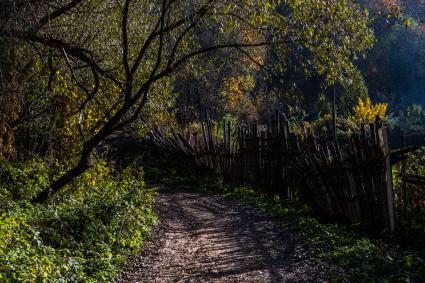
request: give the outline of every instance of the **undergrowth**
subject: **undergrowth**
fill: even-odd
[[[308,207],[295,202],[283,202],[277,197],[272,198],[248,188],[239,188],[228,192],[227,196],[235,198],[246,204],[255,206],[267,212],[275,217],[288,219],[297,232],[299,232],[315,251],[318,263],[326,266],[333,280],[345,282],[422,282],[425,278],[425,264],[423,260],[424,256],[414,252],[402,250],[398,247],[382,241],[369,238],[356,233],[353,229],[336,224],[322,223],[315,217],[311,215]]]
[[[7,163],[1,166],[0,201],[0,282],[111,282],[116,275],[120,266],[125,262],[125,256],[137,253],[149,234],[157,219],[152,208],[153,200],[152,191],[145,188],[141,169],[132,168],[115,175],[105,164],[99,164],[87,172],[53,198],[47,205],[34,205],[29,200],[49,184],[51,171],[42,160],[34,159],[23,162]]]
[[[171,185],[179,185],[189,189],[200,191],[211,194],[223,194],[228,197],[235,199],[247,205],[254,206],[283,221],[284,225],[290,225],[306,242],[314,252],[317,263],[327,269],[332,281],[341,282],[425,282],[425,251],[411,251],[403,249],[385,240],[373,239],[357,232],[355,228],[337,224],[322,223],[319,218],[315,216],[309,206],[295,201],[283,201],[277,196],[271,197],[248,188],[234,188],[224,185],[220,182],[213,182],[214,178],[207,180],[188,174],[182,175],[174,170],[169,171],[165,174],[161,174],[161,170],[155,169],[150,169],[149,176]]]

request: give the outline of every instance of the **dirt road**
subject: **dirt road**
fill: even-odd
[[[118,282],[325,282],[326,275],[311,259],[311,255],[301,240],[297,238],[294,232],[283,228],[282,223],[277,222],[254,208],[245,206],[221,196],[213,196],[190,192],[184,192],[176,190],[162,189],[156,199],[157,211],[160,217],[160,222],[153,241],[146,246],[143,253],[138,257],[131,259],[128,266],[118,277]]]

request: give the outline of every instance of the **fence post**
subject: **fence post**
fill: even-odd
[[[395,220],[394,201],[394,197],[392,177],[392,171],[390,159],[390,154],[389,135],[387,127],[382,127],[382,134],[384,149],[385,156],[386,172],[386,193],[387,209],[388,223],[388,227],[391,233],[395,231]]]
[[[238,153],[237,153],[239,156],[239,170],[238,181],[237,185],[239,186],[243,186],[244,184],[244,175],[245,165],[244,167],[245,161],[245,141],[246,135],[245,130],[240,127],[239,126],[238,133],[238,138],[239,146]]]
[[[407,184],[406,179],[407,161],[407,157],[405,152],[406,146],[404,135],[402,132],[402,147],[403,151],[402,156],[403,161],[402,162],[402,171],[403,177],[402,175],[403,188],[402,196],[403,214],[406,215],[407,213]]]

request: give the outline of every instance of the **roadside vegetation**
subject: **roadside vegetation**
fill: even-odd
[[[284,226],[295,230],[302,240],[306,242],[313,253],[317,264],[324,267],[332,281],[339,282],[421,282],[425,276],[425,252],[413,244],[407,247],[404,242],[398,242],[384,234],[372,236],[368,234],[359,227],[332,223],[317,216],[310,206],[296,201],[281,200],[278,196],[269,196],[249,188],[234,188],[209,178],[205,178],[194,175],[187,174],[182,175],[179,170],[172,169],[166,170],[152,169],[148,175],[169,185],[180,186],[186,190],[194,190],[209,194],[220,194],[245,204],[256,207],[281,221]]]
[[[277,198],[268,197],[246,188],[241,188],[227,194],[246,204],[255,206],[267,212],[276,217],[288,220],[291,224],[314,249],[318,264],[324,265],[329,272],[332,280],[340,282],[419,282],[425,277],[425,254],[414,250],[402,249],[396,244],[384,240],[370,238],[356,231],[355,227],[346,227],[337,224],[325,223],[312,213],[307,206],[289,202],[282,202]]]
[[[111,282],[128,255],[134,255],[140,252],[140,248],[148,239],[150,233],[156,222],[156,217],[152,209],[154,191],[146,188],[143,181],[141,168],[126,169],[118,176],[102,163],[89,170],[46,205],[31,204],[30,199],[48,184],[50,171],[42,160],[33,159],[28,161],[9,163],[2,168],[0,198],[0,282]]]

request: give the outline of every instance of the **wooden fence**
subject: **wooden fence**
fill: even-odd
[[[220,135],[215,134],[213,124],[209,119],[201,123],[201,132],[173,133],[166,137],[158,130],[152,131],[152,138],[162,150],[191,158],[199,166],[207,167],[216,173],[222,175],[225,182],[238,186],[249,186],[265,193],[291,199],[295,198],[312,203],[321,213],[333,219],[347,223],[360,223],[376,231],[388,230],[393,231],[395,227],[394,207],[388,129],[379,122],[361,126],[360,130],[340,142],[317,138],[310,130],[300,127],[299,133],[295,133],[283,115],[276,115],[275,121],[269,125],[251,124],[232,129],[229,123],[222,123]],[[236,132],[236,136],[232,136],[232,132]]]

